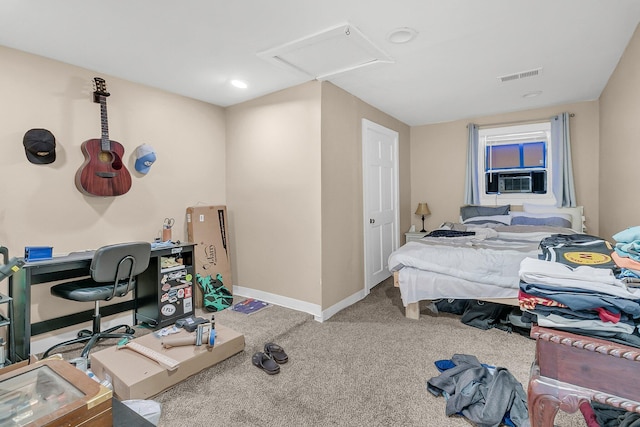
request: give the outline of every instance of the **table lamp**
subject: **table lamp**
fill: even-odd
[[[415,213],[417,215],[421,215],[422,221],[422,230],[419,232],[426,232],[424,225],[424,224],[425,215],[429,215],[430,211],[426,202],[422,203],[419,203],[417,209]]]

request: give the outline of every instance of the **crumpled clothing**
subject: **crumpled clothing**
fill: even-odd
[[[620,408],[616,408],[593,401],[591,405],[595,413],[597,421],[601,427],[640,427],[640,414],[633,412],[629,412]]]
[[[516,427],[529,427],[529,422],[526,395],[522,386],[507,369],[499,367],[491,368],[480,363],[476,357],[471,355],[457,354],[450,359],[456,366],[442,372],[439,376],[431,378],[427,384],[427,389],[436,396],[443,395],[447,397],[446,412],[447,416],[460,413],[479,427],[498,427],[507,413]]]

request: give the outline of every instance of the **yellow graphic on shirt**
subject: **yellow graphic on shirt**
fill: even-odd
[[[591,265],[605,264],[611,262],[612,258],[608,255],[596,252],[568,252],[563,255],[566,260],[576,264]]]

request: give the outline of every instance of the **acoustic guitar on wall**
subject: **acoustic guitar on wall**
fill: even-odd
[[[120,143],[110,140],[108,134],[108,127],[106,98],[110,95],[106,89],[106,83],[104,79],[95,76],[94,81],[95,86],[94,97],[94,102],[100,103],[102,132],[101,139],[91,139],[83,142],[81,146],[85,159],[84,163],[76,173],[75,180],[77,188],[83,193],[88,195],[105,197],[122,195],[129,191],[132,182],[130,174],[123,162],[124,148]]]

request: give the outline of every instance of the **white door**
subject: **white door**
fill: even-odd
[[[362,125],[363,160],[364,220],[365,282],[365,292],[368,293],[370,289],[390,276],[388,268],[388,258],[392,251],[396,249],[399,243],[398,232],[399,225],[398,178],[398,133],[363,118]]]

